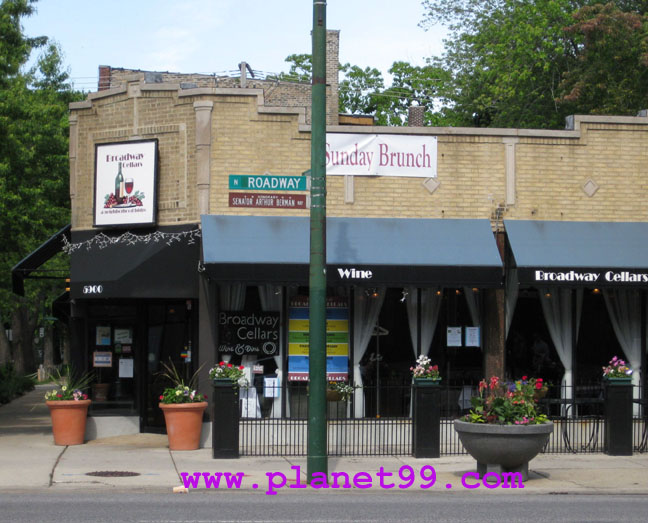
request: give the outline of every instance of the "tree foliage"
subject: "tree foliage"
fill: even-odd
[[[604,4],[583,0],[424,0],[425,16],[421,24],[425,29],[437,24],[445,24],[451,30],[443,55],[432,62],[452,74],[448,87],[448,107],[462,125],[509,127],[556,128],[563,127],[565,116],[576,113],[632,114],[648,105],[646,94],[645,31],[648,2],[627,0]]]
[[[581,43],[578,49],[576,59],[570,70],[564,73],[561,85],[561,101],[568,109],[591,114],[624,114],[635,115],[639,110],[648,108],[648,17],[637,12],[624,12],[611,3],[604,5],[585,6],[574,15],[574,23],[565,28],[565,32]]]
[[[0,310],[3,323],[13,324],[13,357],[18,371],[32,370],[33,360],[32,342],[35,328],[51,300],[63,291],[63,280],[39,280],[28,286],[26,298],[19,298],[11,292],[11,268],[19,261],[69,221],[68,160],[68,103],[80,97],[67,85],[68,75],[63,69],[60,49],[44,37],[30,38],[24,35],[20,20],[34,13],[34,0],[3,0],[0,4],[0,114]],[[49,268],[66,269],[67,258],[52,261]],[[40,52],[36,65],[27,70],[27,62],[33,52]]]
[[[381,72],[373,67],[362,67],[348,63],[339,65],[339,70],[342,76],[339,83],[339,112],[347,114],[356,114],[373,115],[377,125],[386,125],[399,126],[407,124],[408,109],[412,105],[422,105],[426,106],[425,119],[426,125],[450,125],[453,121],[442,111],[438,111],[436,107],[443,96],[444,86],[450,77],[444,69],[432,65],[414,66],[404,61],[396,61],[388,71],[392,78],[392,84],[385,88],[385,81]],[[285,59],[290,65],[289,72],[279,74],[279,80],[288,81],[310,82],[312,69],[311,64],[311,54],[292,54]]]

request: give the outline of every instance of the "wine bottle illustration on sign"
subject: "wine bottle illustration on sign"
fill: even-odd
[[[115,190],[114,194],[116,201],[118,205],[123,203],[124,197],[124,178],[122,172],[122,164],[120,161],[118,164],[118,171],[117,175],[115,179]]]

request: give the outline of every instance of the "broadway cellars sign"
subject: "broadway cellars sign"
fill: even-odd
[[[219,336],[219,344],[218,349],[220,353],[241,355],[250,354],[258,354],[273,355],[278,354],[279,336],[279,312],[239,311],[223,311],[218,314]]]
[[[596,268],[591,268],[587,269],[520,269],[520,282],[525,283],[535,283],[549,285],[574,285],[605,286],[644,285],[648,283],[648,272],[636,270],[611,270]]]

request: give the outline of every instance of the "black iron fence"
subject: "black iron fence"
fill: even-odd
[[[327,402],[328,454],[332,456],[412,455],[412,390],[409,384],[359,388],[345,398],[331,394]],[[307,454],[307,418],[308,406],[307,385],[302,383],[290,387],[282,398],[283,391],[260,387],[241,390],[240,455],[272,456],[302,456]],[[605,422],[602,385],[596,384],[561,390],[555,389],[539,402],[556,427],[543,452],[548,453],[581,453],[604,452]],[[450,385],[444,384],[441,391],[440,455],[457,455],[466,454],[453,427],[453,421],[470,410],[470,398],[477,393],[477,384]],[[648,448],[648,407],[640,397],[635,397],[633,424],[633,448],[635,452],[645,452]]]

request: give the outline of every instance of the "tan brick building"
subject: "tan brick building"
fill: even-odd
[[[331,175],[327,177],[327,214],[331,221],[331,296],[347,304],[346,360],[348,379],[368,385],[407,383],[415,354],[430,353],[448,384],[459,386],[492,374],[522,375],[543,372],[557,383],[593,380],[612,351],[645,368],[645,314],[630,322],[605,312],[624,299],[644,310],[648,256],[647,161],[648,116],[626,117],[574,116],[563,131],[545,130],[351,126],[337,116],[337,69],[328,67],[327,135],[349,135],[357,142],[370,137],[435,144],[434,169],[414,175]],[[310,85],[250,78],[243,63],[238,79],[100,68],[100,89],[70,108],[70,192],[72,203],[72,281],[74,349],[78,364],[91,368],[95,351],[113,352],[113,366],[102,371],[113,390],[105,411],[131,419],[138,430],[154,430],[162,424],[155,400],[161,387],[154,374],[161,360],[203,362],[202,385],[207,391],[206,370],[224,355],[265,366],[260,376],[279,375],[283,397],[262,401],[259,415],[290,415],[292,366],[292,312],[295,300],[306,292],[304,252],[294,244],[308,215],[306,191],[258,191],[232,188],[232,175],[302,177],[310,166]],[[152,221],[97,226],[103,194],[97,195],[102,145],[156,144],[155,205]],[[279,341],[271,352],[253,346],[242,354],[223,341],[230,333],[218,323],[219,312],[261,315],[272,310],[280,315]],[[251,199],[272,193],[291,207],[268,207],[271,197],[255,200],[255,206],[238,206],[232,193],[246,193]],[[389,404],[353,409],[360,416],[384,411],[396,416],[408,414]],[[329,63],[337,64],[338,32],[328,32]],[[369,271],[373,277],[342,282],[344,270]],[[119,371],[120,359],[134,359],[132,373]],[[532,337],[536,331],[548,350],[545,359]],[[552,293],[568,308],[551,312]],[[383,307],[360,303],[378,293]],[[638,331],[630,341],[619,342],[620,333]],[[600,274],[596,280],[579,280],[584,272]]]

